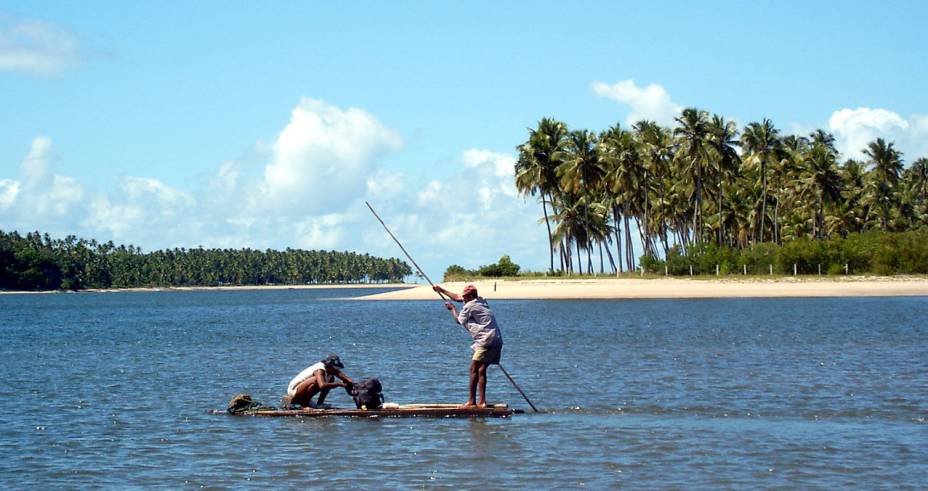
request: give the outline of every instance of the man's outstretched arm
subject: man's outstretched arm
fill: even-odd
[[[433,285],[433,290],[439,293],[443,294],[452,300],[459,302],[463,302],[463,297],[460,295],[452,292],[444,288],[439,285]]]

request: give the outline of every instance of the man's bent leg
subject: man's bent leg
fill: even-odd
[[[310,380],[305,381],[296,387],[294,395],[291,400],[291,404],[295,404],[304,407],[312,407],[311,399],[319,392],[318,386],[316,385],[314,380],[310,379]]]

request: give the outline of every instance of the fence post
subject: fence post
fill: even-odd
[[[669,270],[667,265],[665,263],[665,276],[668,276],[669,274]]]
[[[769,274],[772,275],[773,273],[772,263],[771,265],[770,263],[769,268]]]
[[[689,272],[690,276],[693,276],[693,269],[692,265],[689,265]]]
[[[718,263],[716,266],[716,276],[718,277],[720,274],[720,267]]]
[[[821,265],[819,262],[818,267],[818,275],[821,275]]]
[[[797,274],[797,265],[798,264],[794,263],[793,274],[795,277]]]
[[[849,275],[849,267],[848,263],[846,263],[844,268],[846,276],[848,273]]]
[[[747,273],[746,264],[744,264],[743,267],[743,275],[745,275],[745,277]]]

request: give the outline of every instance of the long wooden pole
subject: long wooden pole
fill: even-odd
[[[424,279],[434,288],[434,284],[423,270],[419,266],[400,242],[383,221],[373,208],[369,202],[365,201],[365,203],[372,213],[381,224],[389,235],[393,239],[416,268]],[[524,392],[504,368],[501,364],[497,364],[510,382],[523,397],[533,410],[538,413],[537,409]],[[450,298],[446,299],[445,295],[440,292],[436,292],[443,301],[448,302]]]
[[[533,404],[528,397],[520,387],[514,380],[501,364],[497,364],[507,378],[510,382],[523,397],[533,410],[534,412],[538,412],[537,408]]]

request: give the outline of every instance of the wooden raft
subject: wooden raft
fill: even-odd
[[[241,414],[243,416],[282,417],[317,417],[340,416],[365,417],[508,417],[524,411],[511,409],[505,404],[495,404],[485,408],[465,407],[455,404],[385,404],[383,409],[369,410],[349,408],[313,409],[312,408],[294,409],[258,410]],[[212,414],[228,414],[224,410],[212,410]]]

